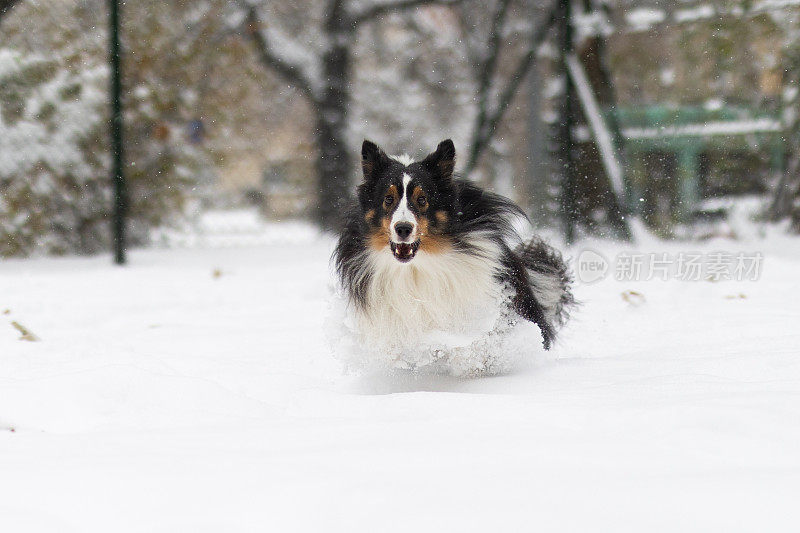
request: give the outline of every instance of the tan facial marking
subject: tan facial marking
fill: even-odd
[[[441,211],[441,210],[435,212],[435,217],[437,221],[440,225],[443,225],[447,223],[448,219],[448,215],[446,211]]]
[[[424,192],[420,186],[416,186],[412,193],[412,201],[422,213],[426,212],[429,204],[427,202],[423,207],[418,204],[419,197],[424,195]]]
[[[383,217],[381,221],[381,227],[370,232],[369,237],[369,246],[378,252],[389,246],[389,229],[390,219],[387,217]]]
[[[429,219],[425,216],[419,216],[418,220],[420,231],[420,250],[430,254],[439,254],[447,252],[452,248],[452,244],[449,238],[444,235],[429,232]]]
[[[387,191],[386,195],[388,196],[392,196],[394,200],[393,199],[392,207],[396,206],[398,202],[400,196],[397,187],[394,185],[390,185]]]
[[[376,213],[374,209],[371,209],[367,211],[365,215],[365,219],[368,223],[372,222]]]
[[[449,238],[443,235],[434,235],[426,235],[420,239],[420,246],[419,250],[431,254],[442,254],[452,250],[452,243]]]

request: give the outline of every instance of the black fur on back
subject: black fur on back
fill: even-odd
[[[571,291],[571,286],[574,280],[567,264],[559,251],[550,246],[539,237],[533,237],[529,242],[516,250],[516,254],[521,260],[529,272],[536,273],[555,282],[557,286],[557,290],[560,295],[552,311],[556,326],[563,326],[569,318],[569,312],[577,303]],[[534,290],[546,290],[546,287],[534,287]],[[533,284],[536,285],[536,281],[532,279]]]
[[[363,211],[357,203],[353,202],[346,209],[345,220],[341,230],[338,242],[333,254],[334,263],[342,287],[347,293],[351,301],[357,305],[361,306],[365,305],[367,291],[371,278],[371,274],[367,266],[368,262],[367,235],[368,227],[363,215]]]
[[[502,244],[508,240],[519,239],[513,225],[514,218],[526,218],[524,212],[515,204],[507,198],[485,190],[465,180],[459,179],[454,182],[456,202],[455,208],[456,214],[454,220],[448,229],[457,249],[469,252],[475,251],[469,244],[470,235],[481,233]]]

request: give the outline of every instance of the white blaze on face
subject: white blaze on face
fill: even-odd
[[[410,199],[410,193],[408,190],[408,186],[412,178],[408,173],[403,173],[403,182],[399,204],[392,216],[390,224],[391,237],[393,241],[397,243],[404,242],[413,242],[417,240],[417,223],[416,218],[409,205]],[[413,225],[413,229],[410,238],[405,241],[398,236],[395,230],[396,223],[407,222]]]

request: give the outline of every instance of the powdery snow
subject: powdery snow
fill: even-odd
[[[651,29],[651,27],[662,22],[666,19],[666,15],[663,10],[650,8],[633,8],[625,14],[626,19],[633,29],[637,31],[647,31]]]
[[[615,281],[614,277],[575,289],[583,303],[552,352],[535,351],[512,373],[478,380],[397,372],[346,376],[325,341],[325,324],[332,281],[328,258],[334,242],[328,237],[277,240],[259,246],[136,251],[125,269],[112,267],[108,257],[3,261],[0,270],[0,530],[17,532],[334,531],[793,531],[800,518],[800,332],[799,242],[766,230],[766,239],[682,244],[643,240],[638,249],[655,252],[761,251],[765,257],[762,277],[756,282]],[[590,241],[568,251],[574,258],[587,248],[611,259],[625,247]],[[14,320],[40,338],[39,342],[20,341]],[[625,300],[620,294],[631,289],[642,296]]]
[[[399,337],[394,332],[386,339],[365,338],[359,333],[357,312],[342,291],[336,291],[331,300],[331,307],[325,324],[332,355],[343,363],[345,373],[360,374],[368,373],[393,374],[399,371],[410,371],[417,375],[468,377],[484,377],[511,372],[522,362],[543,352],[540,330],[535,324],[521,319],[510,309],[511,293],[498,288],[496,300],[486,300],[482,308],[472,310],[463,323],[452,329],[427,331],[418,336]]]

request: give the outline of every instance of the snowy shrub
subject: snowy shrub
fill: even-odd
[[[0,48],[0,256],[29,255],[33,253],[91,253],[109,248],[112,201],[108,131],[108,69],[100,60],[92,64],[80,56],[48,57]],[[185,186],[191,180],[191,167],[197,157],[174,129],[151,118],[153,94],[145,89],[136,91],[126,102],[126,153],[132,245],[147,240],[149,228],[166,223],[182,210]]]

